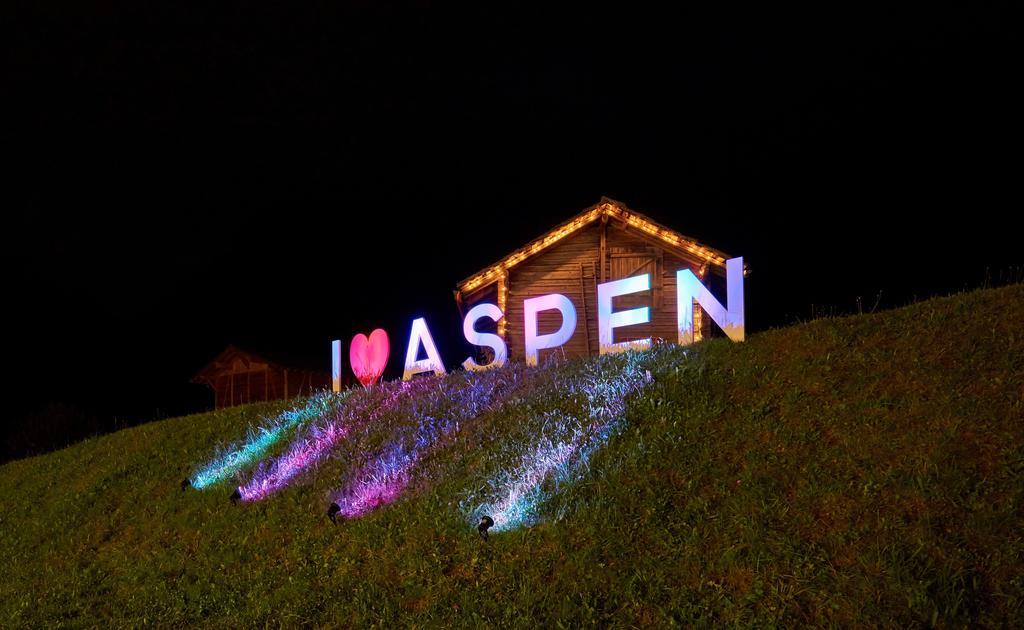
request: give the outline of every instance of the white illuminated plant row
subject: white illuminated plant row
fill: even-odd
[[[726,261],[727,306],[723,306],[689,268],[677,271],[677,305],[691,305],[691,308],[677,308],[678,344],[688,345],[694,342],[693,304],[699,305],[732,341],[743,341],[745,336],[743,258],[739,257]],[[577,322],[576,310],[570,299],[559,293],[524,300],[524,324],[525,358],[528,365],[537,365],[539,350],[563,346],[574,334]],[[650,274],[644,274],[597,285],[599,346],[601,354],[648,348],[651,338],[615,343],[613,334],[615,329],[650,322],[649,306],[612,312],[613,298],[650,290]],[[467,313],[463,323],[463,335],[473,345],[490,348],[494,356],[490,362],[481,365],[469,357],[462,364],[466,370],[486,370],[504,366],[508,357],[507,345],[500,335],[476,331],[476,322],[487,317],[496,323],[505,315],[496,304],[482,303],[475,306]],[[386,332],[378,328],[368,338],[362,334],[356,335],[350,347],[350,363],[355,374],[365,387],[380,379],[389,354],[389,342]],[[424,317],[413,320],[405,358],[403,381],[426,371],[442,376],[446,371]],[[563,320],[558,331],[548,334],[538,334],[538,313],[551,310],[558,310]],[[341,341],[332,341],[332,374],[334,391],[341,390]],[[427,358],[417,360],[421,346]]]

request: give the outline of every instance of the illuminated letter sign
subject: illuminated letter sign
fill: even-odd
[[[635,308],[618,312],[612,312],[613,297],[650,290],[650,274],[644,274],[602,284],[597,287],[598,325],[600,354],[620,352],[630,349],[645,349],[651,346],[651,338],[625,342],[613,343],[613,332],[615,328],[650,322],[650,307]]]
[[[574,306],[567,296],[559,294],[551,294],[545,296],[524,300],[525,334],[525,359],[528,365],[536,365],[538,361],[538,350],[543,349],[554,348],[562,345],[567,342],[574,332],[577,320]],[[560,311],[562,318],[562,324],[558,331],[552,334],[538,335],[538,326],[537,315],[539,311],[556,309]]]
[[[444,375],[446,372],[424,318],[418,318],[413,321],[407,350],[403,380],[409,380],[416,374],[430,371],[439,376]],[[427,358],[417,361],[416,359],[421,343],[426,351]]]
[[[490,363],[481,366],[471,358],[467,358],[462,364],[465,369],[473,371],[490,369],[503,367],[507,360],[507,348],[503,339],[495,334],[477,332],[474,327],[476,322],[481,318],[488,317],[496,322],[504,316],[500,308],[494,304],[483,303],[475,306],[468,312],[463,323],[463,332],[467,341],[473,345],[489,347],[494,351],[494,358]]]
[[[341,354],[341,340],[333,340],[331,348],[332,368],[332,391],[336,393],[341,391],[341,374],[342,368],[341,363],[342,359]]]
[[[687,345],[694,343],[694,311],[699,305],[733,342],[745,340],[744,287],[743,257],[726,260],[726,307],[717,300],[690,268],[676,271],[678,344]],[[524,356],[527,365],[538,365],[540,350],[557,348],[567,343],[576,330],[577,314],[573,302],[563,294],[551,294],[523,300]],[[601,355],[651,347],[651,337],[615,343],[615,328],[650,323],[652,315],[650,306],[613,311],[613,301],[617,297],[651,290],[650,273],[599,284],[596,288],[599,350]],[[508,346],[501,335],[476,331],[476,323],[485,317],[499,323],[506,316],[500,307],[490,303],[480,303],[470,309],[463,322],[463,334],[468,343],[492,349],[495,358],[482,366],[470,357],[461,364],[466,370],[477,371],[502,367],[508,363]],[[402,378],[408,380],[424,371],[444,376],[446,370],[425,320],[419,317],[412,322]],[[350,352],[351,369],[366,387],[377,381],[385,368],[389,347],[386,333],[378,328],[368,340],[363,334],[354,338]],[[557,310],[561,316],[561,325],[555,333],[539,334],[539,312]],[[340,342],[335,339],[332,343],[332,390],[340,392],[342,363]],[[426,359],[417,360],[422,345]]]
[[[353,372],[364,387],[368,387],[379,380],[386,366],[390,348],[388,335],[383,329],[375,329],[368,338],[362,333],[357,334],[353,339],[350,346],[350,362]]]
[[[743,258],[739,257],[727,261],[727,309],[720,303],[689,269],[682,269],[677,272],[677,318],[679,334],[678,342],[681,346],[693,343],[693,306],[696,301],[732,341],[744,341],[745,335],[743,276]]]

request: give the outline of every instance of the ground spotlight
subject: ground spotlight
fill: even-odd
[[[229,498],[232,504],[236,504],[242,497],[240,489],[236,488]]]
[[[341,510],[340,506],[336,503],[332,502],[327,511],[327,516],[332,522],[332,523],[336,524],[336,516]]]
[[[180,482],[180,486],[182,491],[185,491],[187,488],[192,487],[192,482],[187,477]]]
[[[490,517],[485,515],[481,517],[477,528],[481,537],[484,541],[488,541],[488,529],[494,525],[494,520]]]

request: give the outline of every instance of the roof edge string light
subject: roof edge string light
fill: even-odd
[[[507,331],[507,317],[503,314],[507,314],[508,273],[504,271],[498,285],[498,307],[501,311],[503,315],[498,321],[497,326],[497,334],[503,339],[507,339],[506,333]]]
[[[463,283],[461,287],[461,291],[472,291],[485,283],[483,282],[494,280],[509,269],[530,256],[552,245],[597,219],[604,211],[603,206],[594,209],[554,230],[548,234],[510,255],[486,271]]]
[[[459,285],[459,290],[465,292],[471,291],[502,278],[511,268],[524,260],[568,236],[602,216],[613,217],[632,227],[661,240],[704,260],[706,264],[714,264],[720,267],[725,267],[726,257],[702,245],[696,241],[678,234],[618,205],[606,201],[582,215],[557,228],[553,231],[511,254],[495,265]]]

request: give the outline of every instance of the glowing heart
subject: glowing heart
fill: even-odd
[[[389,354],[389,342],[387,333],[381,329],[375,329],[368,338],[362,333],[356,335],[351,342],[350,351],[350,364],[353,372],[364,387],[368,387],[379,380],[386,366]]]

